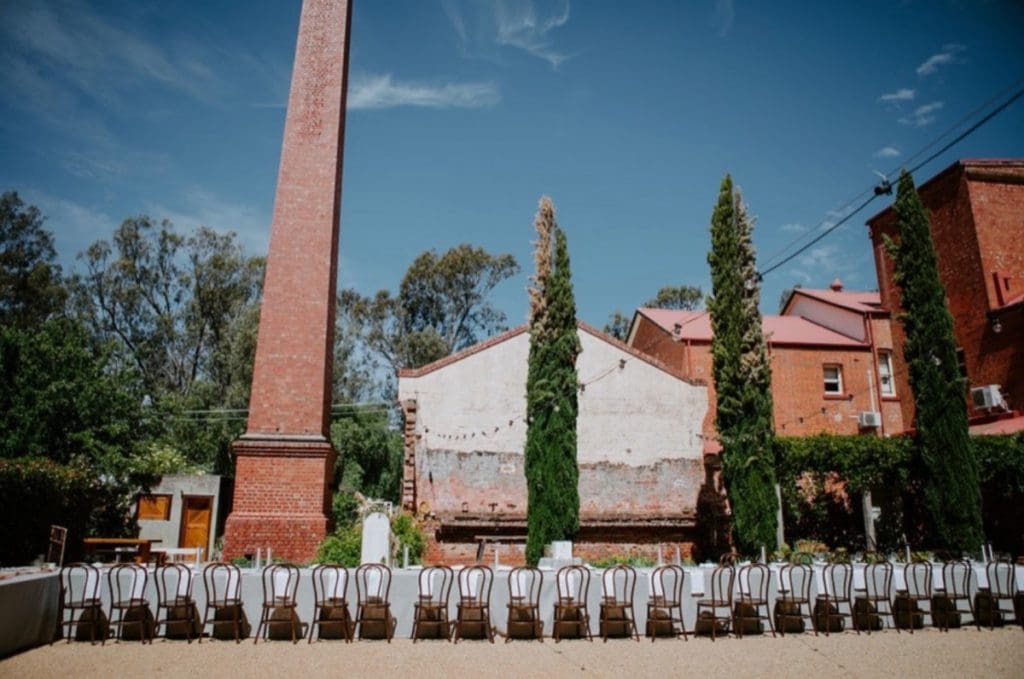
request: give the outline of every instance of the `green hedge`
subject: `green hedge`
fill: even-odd
[[[857,551],[864,549],[864,537],[861,492],[870,488],[874,505],[882,510],[876,525],[879,546],[884,549],[898,548],[907,539],[913,544],[927,546],[934,538],[929,532],[929,521],[924,509],[922,491],[922,467],[915,441],[907,437],[891,437],[818,435],[811,437],[781,437],[776,440],[776,466],[783,497],[787,540],[808,539]],[[1016,554],[1024,553],[1024,433],[1007,436],[975,436],[971,438],[971,449],[979,463],[982,487],[986,537],[998,548]]]
[[[68,534],[65,561],[81,557],[81,538],[94,531],[109,535],[122,535],[126,527],[126,509],[121,490],[105,485],[94,472],[84,468],[60,465],[45,458],[0,459],[0,564],[6,566],[27,564],[47,551],[50,525],[55,524],[68,527]]]

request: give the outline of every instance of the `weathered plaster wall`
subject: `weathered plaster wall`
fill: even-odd
[[[172,495],[169,519],[165,521],[159,520],[138,520],[141,538],[160,540],[156,548],[175,548],[179,546],[178,542],[181,528],[181,517],[183,505],[183,496],[212,496],[210,534],[205,553],[207,557],[212,551],[216,537],[221,477],[216,475],[165,475],[158,484],[149,489],[153,495]]]
[[[795,300],[791,304],[787,315],[802,317],[859,341],[867,341],[863,315],[849,310],[839,308],[821,301],[813,299],[803,295],[797,295]]]
[[[708,407],[706,386],[689,383],[587,331],[579,331],[583,350],[577,364],[579,380],[588,386],[579,394],[578,451],[582,516],[692,516],[704,476],[701,425]],[[416,508],[439,514],[457,513],[526,515],[526,491],[523,462],[526,428],[524,417],[529,335],[524,332],[418,377],[399,377],[399,401],[416,400]]]

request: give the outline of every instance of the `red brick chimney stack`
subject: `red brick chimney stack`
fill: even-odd
[[[226,525],[224,558],[228,559],[270,547],[274,555],[298,562],[310,559],[327,532],[332,478],[336,454],[329,440],[334,322],[348,57],[351,11],[351,0],[303,0],[276,192],[246,433],[232,445],[236,458],[236,478],[232,511]]]

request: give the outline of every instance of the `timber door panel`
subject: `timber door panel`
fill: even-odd
[[[181,516],[181,525],[179,537],[179,546],[183,548],[192,548],[199,547],[206,550],[209,542],[209,536],[212,514],[212,504],[213,498],[209,496],[183,496],[183,502]]]

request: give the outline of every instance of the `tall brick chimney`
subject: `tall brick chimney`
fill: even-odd
[[[274,555],[298,562],[310,559],[327,532],[332,478],[336,455],[329,439],[335,305],[351,0],[303,0],[275,200],[246,433],[232,445],[237,460],[233,506],[225,527],[224,558],[228,559],[270,547]]]

